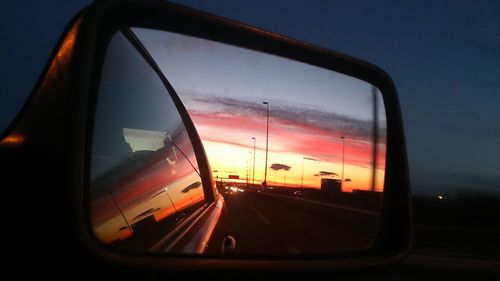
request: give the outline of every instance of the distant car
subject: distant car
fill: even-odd
[[[226,187],[226,193],[233,194],[231,193],[244,192],[244,190],[243,189],[236,186],[228,186],[230,187]]]
[[[293,195],[297,197],[302,197],[303,196],[301,191],[295,191],[294,190]]]

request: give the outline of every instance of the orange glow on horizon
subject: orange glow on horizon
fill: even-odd
[[[342,141],[339,137],[340,133],[322,128],[296,123],[292,121],[273,117],[270,123],[268,173],[267,182],[272,186],[279,186],[297,188],[302,187],[319,189],[321,185],[321,178],[318,174],[323,171],[336,174],[326,178],[341,179],[342,163]],[[247,182],[252,183],[253,175],[253,144],[252,137],[256,137],[255,160],[255,185],[264,182],[265,144],[265,124],[260,116],[248,116],[233,114],[221,114],[192,112],[191,115],[200,135],[212,169],[214,180],[221,178],[227,179],[229,175],[238,175],[240,179],[235,182]],[[344,178],[351,181],[344,181],[342,188],[344,192],[351,192],[355,189],[366,190],[372,190],[372,144],[353,135],[345,137],[344,152]],[[375,191],[383,191],[384,174],[385,160],[385,145],[379,145],[379,155],[377,164]],[[280,170],[276,171],[269,168],[274,163],[280,163],[291,167],[289,171]],[[304,157],[316,159],[318,161],[303,160]]]

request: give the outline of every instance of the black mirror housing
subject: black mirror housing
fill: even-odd
[[[14,241],[28,241],[32,239],[29,229],[38,229],[43,245],[10,249],[14,253],[23,253],[52,251],[56,258],[51,262],[63,261],[69,256],[79,257],[75,267],[91,267],[110,272],[127,272],[131,269],[143,272],[170,270],[209,270],[341,269],[367,267],[391,264],[403,260],[409,253],[412,235],[412,227],[409,174],[401,113],[395,87],[389,76],[376,66],[354,58],[239,23],[162,1],[97,1],[77,15],[66,31],[47,66],[31,97],[17,118],[5,132],[0,143],[0,160],[6,168],[6,176],[17,186],[7,191],[7,198],[27,197],[19,216],[32,218],[27,225],[13,217],[9,219],[9,224],[16,225],[21,233],[8,238]],[[288,258],[264,259],[250,259],[233,257],[189,256],[146,254],[133,254],[117,251],[96,241],[89,228],[88,193],[89,149],[98,82],[105,51],[111,37],[115,32],[130,26],[166,30],[268,53],[339,72],[368,82],[380,88],[387,115],[387,151],[385,185],[380,229],[373,247],[362,251],[316,256],[295,256]],[[186,117],[185,124],[191,133],[190,137],[195,149],[202,179],[216,193],[206,155],[192,122]],[[183,114],[188,115],[177,97],[176,102]],[[37,185],[45,187],[33,189]]]

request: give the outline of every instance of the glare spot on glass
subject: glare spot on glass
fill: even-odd
[[[0,145],[5,146],[17,146],[22,144],[25,142],[25,138],[23,135],[17,134],[12,134],[0,141]]]

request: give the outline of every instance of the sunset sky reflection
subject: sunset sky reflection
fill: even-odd
[[[371,189],[373,138],[373,86],[367,82],[332,71],[279,57],[193,37],[161,31],[133,28],[133,30],[151,53],[174,87],[188,110],[202,140],[215,177],[227,178],[230,173],[244,180],[253,173],[253,138],[256,138],[255,173],[255,184],[264,181],[266,134],[266,107],[262,102],[269,101],[269,142],[268,183],[275,186],[300,187],[303,179],[303,187],[320,188],[320,171],[331,173],[330,178],[339,179],[344,165],[344,178],[351,180],[343,183],[343,191],[349,192],[355,189]],[[380,102],[377,107],[379,139],[375,190],[383,190],[385,162],[385,111]],[[281,164],[291,167],[288,171],[271,169],[271,164]],[[378,100],[382,100],[377,89]],[[304,160],[310,158],[317,161]]]

